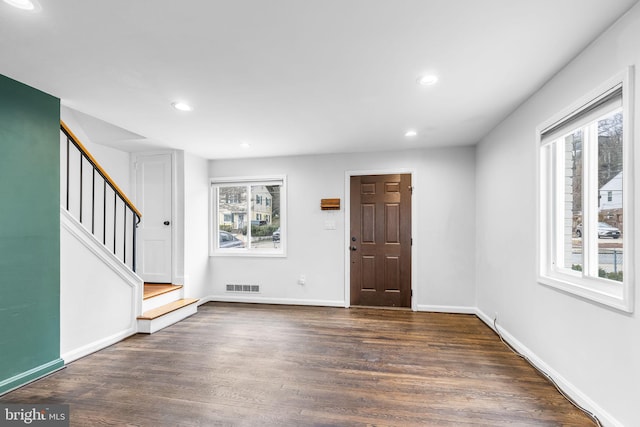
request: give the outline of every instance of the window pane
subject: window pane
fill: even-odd
[[[247,186],[229,186],[219,188],[218,203],[218,222],[219,226],[218,239],[218,247],[222,249],[233,248],[242,248],[246,246],[247,220]]]
[[[598,221],[598,276],[622,282],[623,258],[623,244],[622,240],[623,224],[623,141],[622,137],[623,123],[622,112],[617,112],[598,121],[598,186],[599,190]]]
[[[583,132],[581,128],[564,138],[564,177],[563,208],[562,237],[562,246],[564,253],[564,263],[561,267],[579,271],[583,270],[582,219],[582,195],[583,149]]]
[[[269,248],[278,247],[280,240],[280,185],[255,185],[251,187],[251,248]]]

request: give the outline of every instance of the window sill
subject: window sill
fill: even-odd
[[[286,258],[286,252],[278,252],[258,251],[254,250],[250,251],[242,250],[231,250],[227,251],[221,250],[210,253],[210,257],[252,257],[275,258]]]
[[[582,278],[578,278],[558,273],[557,276],[545,275],[539,275],[538,282],[543,285],[569,293],[590,301],[628,313],[633,313],[633,299],[630,295],[625,293],[625,289],[629,289],[629,285],[608,280],[602,280]]]

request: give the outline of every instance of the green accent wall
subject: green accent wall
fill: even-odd
[[[6,77],[0,76],[0,394],[47,374],[63,366],[60,356],[60,190],[59,130],[60,106],[59,99]]]

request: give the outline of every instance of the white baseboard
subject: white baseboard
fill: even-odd
[[[297,299],[261,297],[253,295],[251,296],[237,295],[212,295],[204,297],[199,300],[198,305],[204,304],[208,302],[227,302],[250,303],[265,304],[288,305],[324,306],[336,307],[340,307],[344,308],[345,304],[344,301],[338,300],[315,300]]]
[[[417,311],[422,312],[450,313],[455,314],[476,314],[476,307],[458,306],[452,306],[430,305],[417,305]]]
[[[198,306],[210,302],[232,302],[249,303],[268,304],[291,305],[325,306],[345,308],[345,302],[341,300],[309,300],[299,299],[277,298],[259,297],[254,295],[250,296],[238,295],[210,295],[200,299]],[[456,306],[418,305],[416,311],[461,314],[476,314],[476,307]]]
[[[93,342],[63,354],[60,356],[64,361],[65,365],[116,343],[124,339],[137,333],[137,328],[131,328],[124,331],[122,331],[110,336]]]
[[[493,319],[487,315],[482,311],[480,309],[476,308],[476,313],[475,311],[476,316],[486,324],[493,330],[495,331],[495,329],[493,323]],[[503,336],[512,336],[502,329],[501,330]],[[510,343],[511,345],[511,341],[507,341]]]
[[[502,327],[498,325],[500,333],[505,341],[517,351],[528,358],[533,365],[550,376],[563,391],[566,395],[570,396],[575,402],[597,416],[603,425],[609,427],[623,427],[625,426],[592,400],[574,385],[552,368],[528,348]],[[477,308],[475,314],[494,331],[495,330],[492,318]]]

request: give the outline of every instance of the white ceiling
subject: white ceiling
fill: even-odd
[[[371,151],[474,144],[634,4],[635,0],[164,0],[39,0],[41,11],[29,14],[0,1],[0,73],[59,97],[63,105],[73,109],[93,141],[131,151],[154,147],[183,149],[206,158],[229,158]],[[435,72],[441,79],[435,86],[421,87],[415,81],[425,72]],[[170,103],[182,99],[194,106],[191,113],[176,111]],[[403,136],[410,127],[419,133],[414,139]],[[252,145],[248,151],[240,147],[242,141]]]

